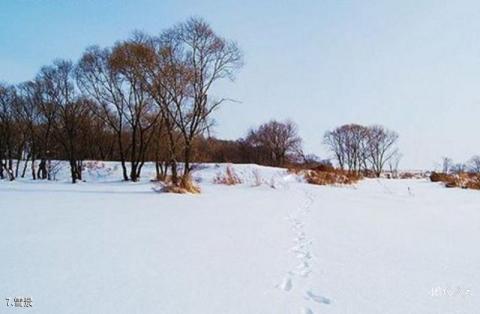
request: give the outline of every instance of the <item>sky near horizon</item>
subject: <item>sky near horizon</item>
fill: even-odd
[[[399,147],[403,155],[401,167],[405,169],[432,169],[445,155],[461,163],[480,151],[480,2],[432,0],[418,1],[352,1],[330,0],[308,1],[186,1],[40,0],[19,0],[0,2],[0,82],[17,83],[33,78],[41,66],[49,64],[56,58],[78,59],[88,45],[111,46],[115,41],[125,39],[136,29],[155,34],[192,16],[204,17],[217,33],[238,43],[244,53],[245,63],[234,82],[223,82],[215,87],[214,94],[236,99],[240,102],[226,104],[215,114],[216,124],[214,136],[232,139],[244,136],[249,128],[271,119],[291,119],[298,124],[306,152],[315,153],[324,158],[331,157],[322,143],[323,132],[345,123],[381,124],[400,133]]]

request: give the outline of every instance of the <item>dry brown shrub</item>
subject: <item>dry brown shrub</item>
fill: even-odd
[[[356,183],[364,177],[361,174],[333,168],[334,167],[321,167],[323,168],[308,169],[304,170],[299,168],[292,168],[287,170],[290,172],[299,175],[303,175],[308,184],[325,185],[330,185],[343,184],[347,185]]]
[[[360,179],[356,176],[348,173],[334,172],[329,172],[313,171],[311,170],[306,172],[305,177],[308,183],[312,184],[321,185],[349,184],[352,184],[358,181]]]
[[[450,188],[456,187],[460,187],[461,183],[459,179],[460,178],[455,175],[454,175],[443,173],[432,172],[430,176],[431,183],[432,182],[440,182],[444,183],[445,187]]]
[[[458,187],[466,189],[480,189],[480,175],[478,174],[469,173],[449,174],[432,172],[429,179],[433,182],[440,182],[444,183],[445,187],[450,188]]]
[[[468,189],[471,189],[480,190],[480,179],[478,178],[475,180],[470,181],[464,186]]]
[[[188,193],[197,194],[201,192],[201,191],[198,185],[195,184],[190,175],[182,177],[180,184],[180,186],[184,191]]]
[[[448,180],[449,175],[444,173],[431,172],[430,178],[431,182],[447,182]]]
[[[158,183],[156,187],[152,188],[157,192],[173,193],[180,194],[187,194],[185,193],[197,194],[201,192],[200,188],[195,184],[190,176],[182,177],[179,183],[175,184],[172,181],[170,175],[163,181]]]
[[[443,183],[445,183],[445,187],[449,188],[453,188],[458,187],[460,186],[458,181],[454,178],[451,178],[447,181]]]
[[[312,169],[312,170],[324,172],[334,172],[336,170],[332,165],[326,164],[321,164],[313,168]]]
[[[302,173],[306,171],[307,170],[300,167],[294,166],[290,167],[287,170],[288,173],[297,174],[297,175],[300,174],[304,174]]]
[[[219,173],[214,179],[214,183],[217,184],[232,185],[241,184],[242,182],[231,165],[227,165],[226,168],[225,173]]]

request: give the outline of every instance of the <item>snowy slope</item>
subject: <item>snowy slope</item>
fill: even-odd
[[[123,183],[116,163],[107,163],[104,168],[112,168],[106,173],[92,172],[86,175],[86,183],[71,185],[64,174],[59,182],[35,182],[27,180],[0,183],[0,247],[2,254],[0,265],[0,295],[6,297],[25,296],[33,298],[33,308],[24,311],[32,313],[258,313],[476,313],[480,305],[480,253],[475,242],[480,236],[480,193],[457,189],[449,190],[423,180],[366,180],[353,187],[323,187],[308,185],[281,169],[235,164],[234,169],[246,184],[236,186],[213,185],[212,181],[217,173],[224,171],[225,165],[204,165],[193,174],[203,190],[201,195],[154,194],[149,178],[153,175],[153,165],[146,165],[144,178],[138,183]],[[254,188],[256,173],[260,175],[265,183]],[[17,309],[0,307],[0,311]]]

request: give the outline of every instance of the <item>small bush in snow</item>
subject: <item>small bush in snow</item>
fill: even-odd
[[[307,183],[318,185],[324,185],[347,184],[353,184],[362,179],[363,177],[361,174],[349,171],[337,169],[333,168],[303,169],[299,168],[289,169],[289,171],[298,175],[303,175]]]
[[[458,187],[466,189],[475,189],[480,190],[480,174],[472,173],[465,173],[467,172],[451,174],[432,172],[429,179],[433,182],[442,182],[447,188],[451,188]]]
[[[62,169],[62,162],[60,161],[50,161],[49,165],[48,166],[48,171],[50,175],[52,180],[56,181],[57,180],[57,176]]]
[[[230,164],[226,166],[226,168],[225,173],[218,173],[217,175],[214,179],[214,183],[217,184],[232,185],[241,184],[242,182],[241,180],[235,172],[232,166]]]
[[[356,174],[348,172],[341,171],[329,172],[324,172],[314,171],[310,170],[305,173],[305,178],[309,184],[323,185],[346,184],[351,184],[355,183],[361,179],[361,175]]]
[[[195,184],[190,176],[186,177],[182,177],[179,183],[175,184],[170,180],[170,177],[168,177],[163,181],[158,181],[153,188],[154,192],[164,193],[168,193],[187,194],[185,193],[197,194],[201,192],[200,188]]]

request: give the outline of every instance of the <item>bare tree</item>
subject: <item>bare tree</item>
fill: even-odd
[[[130,98],[130,90],[124,86],[125,82],[120,77],[119,72],[114,70],[110,63],[111,53],[111,49],[100,49],[97,45],[87,49],[78,63],[76,73],[77,82],[80,89],[87,95],[96,101],[91,110],[115,133],[124,180],[128,182],[129,178],[126,166],[126,156],[128,148],[124,143],[125,128],[127,124],[125,114],[127,102]]]
[[[217,35],[203,19],[191,18],[184,23],[180,24],[165,32],[161,36],[161,40],[165,46],[163,50],[167,55],[167,67],[171,72],[171,79],[176,80],[175,84],[163,85],[173,105],[165,109],[171,120],[175,123],[183,138],[184,179],[188,179],[191,168],[193,141],[196,136],[203,133],[210,125],[210,114],[228,99],[224,98],[218,99],[209,98],[208,93],[215,82],[225,78],[233,79],[236,71],[242,64],[242,55],[236,44]]]
[[[19,110],[19,118],[25,126],[26,135],[28,142],[27,156],[24,171],[28,160],[31,160],[32,178],[51,179],[47,165],[51,163],[52,152],[54,144],[52,140],[54,124],[57,112],[56,111],[55,101],[56,93],[51,91],[52,87],[47,79],[48,75],[44,75],[43,71],[48,71],[44,67],[36,79],[20,84],[19,89],[23,100],[21,108]],[[35,161],[38,157],[40,160],[38,171],[35,170]]]
[[[467,170],[467,165],[464,163],[456,163],[452,165],[450,169],[450,172],[456,174],[465,173]]]
[[[395,145],[398,138],[398,134],[381,126],[373,126],[367,127],[356,124],[347,124],[336,128],[332,131],[327,132],[324,136],[324,142],[334,154],[336,160],[341,169],[346,169],[357,172],[368,172],[372,171],[376,176],[379,176],[388,162],[397,155],[398,151]]]
[[[388,162],[389,169],[391,174],[393,178],[398,178],[399,173],[398,173],[400,161],[402,157],[402,154],[397,151],[390,159]]]
[[[178,108],[183,108],[183,103],[187,101],[189,94],[190,69],[179,59],[182,55],[179,51],[181,48],[181,44],[175,37],[173,31],[166,31],[158,37],[152,37],[142,34],[137,34],[141,39],[144,45],[151,52],[144,54],[143,64],[144,68],[144,81],[152,98],[158,107],[160,114],[158,130],[164,133],[167,151],[164,155],[166,162],[170,168],[171,180],[174,185],[179,184],[177,166],[180,153],[183,147],[183,135],[178,126],[181,112]],[[157,140],[157,148],[164,146]],[[156,155],[159,156],[158,149]]]
[[[120,79],[128,90],[129,99],[126,99],[123,114],[131,132],[129,149],[130,155],[130,180],[137,181],[140,176],[141,170],[145,162],[145,156],[147,148],[155,132],[154,131],[160,116],[160,112],[154,103],[144,79],[145,60],[152,56],[151,51],[142,41],[142,39],[135,38],[118,44],[113,49],[110,59],[110,65],[112,69],[118,73]]]
[[[301,149],[301,139],[298,134],[297,127],[292,121],[279,122],[274,120],[261,125],[258,129],[250,131],[246,141],[266,154],[266,159],[271,165],[281,166],[285,164],[288,154],[297,154]]]
[[[451,168],[453,165],[453,160],[451,158],[447,157],[443,157],[442,160],[442,172],[445,173],[449,173]]]
[[[357,172],[361,170],[365,170],[368,168],[367,161],[367,146],[368,130],[366,127],[356,124],[347,124],[336,128],[332,131],[327,132],[324,136],[324,142],[334,154],[340,168],[342,169],[346,169]]]
[[[22,126],[22,132],[27,143],[26,148],[27,154],[22,173],[22,177],[24,178],[29,159],[32,161],[32,176],[34,180],[36,179],[35,166],[34,165],[38,147],[39,131],[39,118],[40,120],[39,102],[41,99],[41,92],[36,83],[37,82],[32,81],[26,82],[19,85],[19,91],[22,96],[22,100],[20,106],[18,106],[17,111],[18,120]]]
[[[0,85],[0,179],[4,179],[4,170],[7,174],[10,181],[15,179],[13,168],[13,161],[15,153],[16,135],[16,127],[14,109],[14,105],[16,101],[16,89],[12,86]]]
[[[46,86],[46,92],[52,100],[56,113],[54,127],[54,136],[63,149],[65,155],[70,165],[72,184],[82,179],[82,164],[83,160],[82,151],[82,142],[85,138],[87,129],[85,125],[90,113],[90,106],[86,100],[80,97],[74,83],[74,66],[71,61],[58,60],[51,66],[43,68],[41,74]]]
[[[398,151],[395,145],[398,139],[398,134],[381,126],[376,125],[368,128],[368,140],[367,144],[368,150],[368,157],[371,163],[372,169],[378,178],[382,172],[386,163],[393,157],[397,154]]]
[[[480,157],[479,155],[475,155],[469,160],[468,165],[469,171],[473,173],[480,173]]]
[[[342,128],[337,128],[332,131],[327,131],[324,136],[323,143],[328,146],[333,153],[340,169],[345,169],[346,159],[346,136],[345,132],[343,132]]]

